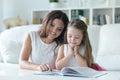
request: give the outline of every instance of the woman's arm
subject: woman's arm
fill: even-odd
[[[73,55],[72,51],[68,51],[68,53],[65,57],[64,54],[64,45],[63,45],[59,48],[58,55],[56,61],[56,69],[61,69],[67,65],[71,57],[72,55],[73,57]]]
[[[20,68],[26,69],[37,70],[41,71],[48,70],[49,66],[50,65],[45,64],[41,65],[35,64],[31,62],[28,61],[31,54],[32,49],[31,42],[32,44],[31,40],[30,35],[29,33],[26,38],[21,51],[20,58],[19,62]]]

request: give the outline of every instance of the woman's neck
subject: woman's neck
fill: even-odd
[[[53,42],[54,41],[47,38],[42,38],[42,41],[45,43],[49,44]]]

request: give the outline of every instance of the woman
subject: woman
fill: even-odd
[[[53,10],[55,11],[51,11],[46,17],[43,21],[41,28],[39,31],[33,31],[29,32],[29,33],[26,38],[22,48],[19,62],[20,66],[20,68],[35,70],[41,71],[45,71],[49,70],[53,68],[55,68],[55,66],[54,66],[56,58],[58,51],[59,46],[63,43],[64,34],[66,31],[67,25],[69,21],[67,15],[63,12],[59,10]]]

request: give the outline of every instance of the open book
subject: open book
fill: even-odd
[[[61,71],[61,73],[59,74],[66,76],[70,76],[83,77],[98,77],[103,75],[107,73],[104,71],[105,72],[101,71],[97,71],[88,67],[64,67]]]
[[[43,75],[57,75],[68,76],[81,77],[89,77],[87,78],[92,77],[98,77],[103,75],[107,73],[104,71],[97,71],[93,69],[86,67],[64,67],[61,71],[59,70],[46,71],[38,73],[38,74]]]

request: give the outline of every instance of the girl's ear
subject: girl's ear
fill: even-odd
[[[84,34],[81,42],[82,45],[85,44],[85,36]]]

